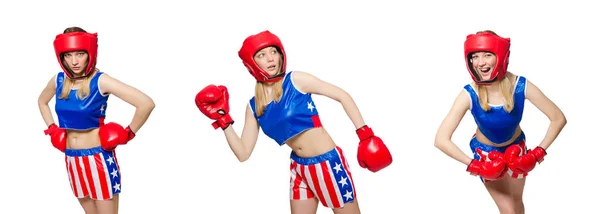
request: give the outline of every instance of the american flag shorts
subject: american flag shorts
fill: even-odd
[[[89,197],[95,200],[107,200],[113,198],[113,196],[121,192],[121,179],[120,168],[118,164],[115,151],[106,151],[99,146],[94,148],[73,150],[68,148],[65,152],[65,162],[71,187],[74,194],[77,198],[82,198]]]
[[[473,153],[475,160],[481,160],[482,158],[480,155],[480,153],[487,157],[487,154],[492,151],[496,151],[502,153],[504,153],[507,148],[512,145],[515,144],[519,145],[522,149],[520,155],[524,155],[527,149],[526,143],[526,139],[524,133],[520,133],[522,134],[512,143],[506,146],[502,147],[496,147],[484,144],[478,141],[474,134],[470,143],[470,147]],[[518,173],[514,172],[510,169],[508,169],[506,175],[519,179],[525,178],[529,174],[525,173]],[[480,177],[480,180],[485,183],[491,181]]]
[[[336,146],[333,150],[315,157],[305,158],[299,157],[292,151],[290,168],[291,172],[290,185],[290,200],[305,200],[314,198],[316,196],[323,206],[330,208],[341,208],[347,203],[354,201],[356,196],[355,189],[351,173],[350,168],[341,148]]]

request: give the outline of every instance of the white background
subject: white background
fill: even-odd
[[[433,146],[434,135],[456,96],[470,79],[463,60],[463,42],[467,34],[488,28],[512,40],[510,71],[526,77],[544,91],[565,113],[569,123],[548,151],[547,160],[529,175],[523,199],[528,213],[596,213],[599,190],[596,151],[600,148],[597,136],[599,115],[595,105],[597,94],[599,33],[594,32],[598,16],[592,6],[579,3],[507,3],[516,1],[423,1],[417,3],[351,3],[347,1],[304,1],[295,5],[276,1],[208,1],[194,5],[173,0],[162,3],[138,3],[107,1],[90,3],[86,1],[4,1],[0,7],[0,69],[2,73],[0,116],[3,121],[0,162],[0,213],[83,213],[69,186],[62,153],[52,148],[36,103],[38,95],[51,77],[60,71],[52,45],[54,37],[70,26],[80,26],[89,31],[99,33],[98,68],[114,77],[143,91],[152,97],[157,105],[149,120],[130,144],[118,148],[118,157],[124,179],[119,213],[289,213],[289,148],[278,146],[261,132],[258,144],[249,161],[240,164],[227,145],[221,130],[213,130],[208,119],[197,110],[193,101],[195,94],[207,84],[223,84],[229,87],[231,114],[237,122],[234,127],[241,134],[246,103],[253,94],[254,82],[236,54],[246,36],[268,29],[282,39],[288,54],[288,69],[309,72],[348,91],[356,101],[366,121],[385,142],[394,155],[394,165],[376,174],[359,167],[356,161],[357,138],[352,124],[339,104],[323,97],[314,96],[324,124],[338,144],[344,149],[352,168],[362,213],[497,213],[497,208],[478,178],[465,173],[466,166],[451,159]],[[550,121],[528,101],[522,124],[530,147],[538,146]],[[107,120],[128,125],[135,109],[113,95],[109,101]],[[469,155],[468,142],[476,127],[469,112],[452,139]],[[321,206],[318,213],[331,213]]]

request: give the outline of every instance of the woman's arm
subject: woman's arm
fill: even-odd
[[[354,125],[356,129],[363,127],[365,123],[361,114],[356,104],[351,96],[347,92],[340,88],[334,85],[324,81],[306,72],[294,71],[292,76],[294,84],[300,91],[313,94],[322,95],[328,97],[341,103],[346,113]]]
[[[224,133],[231,149],[241,163],[249,159],[255,147],[257,140],[259,132],[259,126],[248,103],[246,110],[245,119],[245,123],[243,129],[241,139],[237,134],[234,129],[232,125],[231,125],[224,130]]]
[[[544,138],[539,146],[546,150],[554,141],[558,136],[567,122],[567,121],[562,111],[535,85],[528,81],[526,91],[526,98],[549,118],[550,124],[548,129]]]
[[[38,103],[39,109],[44,121],[46,124],[46,126],[50,126],[51,124],[55,123],[54,120],[51,110],[48,104],[53,97],[55,96],[56,92],[56,76],[53,76],[42,91],[38,98]]]
[[[441,124],[437,132],[435,137],[435,141],[434,146],[452,158],[466,165],[469,165],[472,159],[468,156],[459,148],[453,143],[451,139],[453,134],[463,118],[470,106],[470,98],[468,94],[463,90],[456,98],[451,109]]]
[[[151,98],[144,93],[135,88],[128,85],[112,77],[107,74],[103,74],[99,80],[100,87],[102,91],[101,92],[105,94],[112,94],[137,108],[136,109],[134,116],[129,126],[131,130],[135,133],[137,133],[147,120],[154,108],[155,104]]]

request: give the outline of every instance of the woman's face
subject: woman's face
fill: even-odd
[[[67,52],[63,54],[63,62],[75,75],[79,76],[83,75],[85,69],[86,69],[87,65],[87,61],[89,56],[87,52],[85,51],[70,51],[72,52]]]
[[[272,47],[267,47],[260,50],[254,55],[254,59],[259,68],[266,72],[270,75],[272,76],[276,75],[280,72],[281,68],[281,55],[277,49],[278,48]]]
[[[479,76],[481,81],[483,81],[490,80],[492,72],[495,67],[497,62],[497,58],[496,55],[490,52],[476,52],[472,54],[470,59],[474,70],[478,75]]]

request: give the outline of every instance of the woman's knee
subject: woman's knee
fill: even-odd
[[[506,199],[508,200],[497,201],[497,203],[499,210],[501,214],[518,214],[520,209],[522,211],[523,203],[522,197],[512,196],[514,197],[510,197]]]
[[[499,208],[500,214],[518,214],[517,210],[514,208]]]
[[[517,208],[524,206],[524,204],[522,196],[516,196],[513,198],[513,202],[515,206],[515,208],[516,206],[518,211],[519,209]]]

